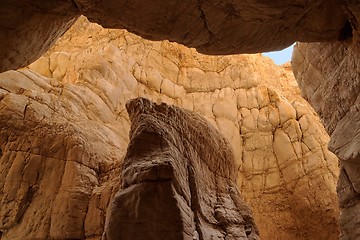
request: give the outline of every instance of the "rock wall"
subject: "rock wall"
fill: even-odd
[[[30,71],[18,71],[1,74],[1,115],[0,119],[1,133],[1,174],[0,210],[2,239],[91,239],[91,236],[102,236],[105,214],[111,193],[117,190],[119,180],[121,158],[124,154],[128,140],[126,127],[129,123],[123,118],[109,125],[104,122],[109,116],[103,100],[89,89],[74,85],[65,85],[56,80],[47,78]]]
[[[229,142],[233,152],[238,186],[244,199],[251,207],[262,238],[294,239],[338,239],[337,223],[338,213],[335,187],[338,173],[337,158],[327,150],[328,137],[317,116],[305,100],[300,97],[300,92],[289,68],[275,66],[271,60],[258,55],[219,56],[215,57],[201,55],[194,50],[164,41],[160,42],[147,41],[121,30],[107,30],[81,19],[51,50],[27,69],[7,72],[0,75],[1,167],[1,209],[1,223],[2,239],[50,238],[77,239],[97,239],[102,236],[107,206],[119,187],[121,166],[129,138],[130,123],[124,104],[132,98],[145,97],[157,102],[165,102],[202,114]]]
[[[92,1],[86,0],[46,1],[6,0],[2,2],[0,25],[0,35],[1,43],[8,47],[0,49],[0,72],[25,66],[42,55],[80,14],[87,16],[91,21],[99,23],[104,27],[126,29],[147,38],[155,40],[162,40],[166,39],[178,42],[190,47],[194,47],[203,53],[216,54],[251,53],[282,49],[297,41],[326,41],[342,39],[346,30],[351,29],[348,19],[342,8],[347,5],[342,0],[318,0],[308,1],[304,0],[290,1],[250,1],[214,0],[210,1],[194,0],[177,1],[173,0],[159,0],[148,2],[142,0],[124,1],[114,0]]]
[[[357,216],[360,208],[359,202],[360,196],[359,174],[360,170],[359,155],[360,150],[359,146],[360,120],[359,108],[360,100],[359,94],[360,84],[360,76],[359,78],[360,67],[358,60],[360,56],[360,45],[356,42],[347,41],[347,42],[309,44],[298,44],[294,51],[293,62],[294,71],[297,79],[302,90],[303,95],[312,105],[319,114],[328,132],[331,136],[331,140],[328,148],[340,158],[341,171],[337,189],[341,211],[340,219],[341,229],[341,239],[356,239],[360,237],[360,231],[358,227],[360,220]]]

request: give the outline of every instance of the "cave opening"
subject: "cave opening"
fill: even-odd
[[[77,76],[78,69],[71,68],[71,63],[68,63],[68,59],[63,56],[68,56],[67,54],[54,54],[52,58],[46,56],[38,67],[54,78],[53,81],[48,81],[47,77],[41,80],[43,88],[34,83],[40,82],[38,78],[30,82],[24,86],[35,86],[27,92],[28,96],[19,96],[24,92],[17,92],[17,83],[24,77],[22,73],[29,73],[27,69],[21,69],[19,80],[15,82],[11,89],[15,89],[13,92],[9,92],[11,98],[7,98],[1,102],[6,107],[0,107],[2,119],[8,119],[3,117],[5,112],[10,120],[20,103],[16,100],[28,98],[28,101],[37,101],[40,99],[47,103],[47,99],[52,99],[51,96],[42,93],[54,94],[55,97],[59,88],[61,98],[69,102],[60,103],[53,106],[74,106],[66,110],[71,116],[89,116],[92,125],[87,126],[84,117],[74,118],[76,121],[72,121],[71,126],[75,126],[77,123],[84,123],[84,126],[80,125],[73,128],[78,129],[74,134],[77,134],[85,128],[95,132],[94,136],[103,136],[105,146],[111,145],[108,150],[101,150],[110,154],[104,154],[105,157],[110,156],[104,163],[99,164],[100,168],[110,169],[114,173],[119,169],[114,168],[119,166],[108,163],[117,158],[113,158],[112,154],[115,147],[110,136],[115,136],[116,139],[129,139],[112,129],[117,129],[118,125],[111,125],[114,121],[112,119],[118,120],[123,111],[118,105],[107,108],[109,102],[118,104],[116,97],[122,96],[122,92],[118,95],[111,91],[117,88],[115,77],[119,76],[119,79],[126,81],[127,86],[124,89],[124,96],[133,96],[132,93],[143,94],[136,86],[141,86],[145,94],[162,100],[163,97],[183,104],[183,106],[198,110],[210,117],[208,118],[220,128],[234,140],[234,146],[237,146],[236,153],[238,154],[239,163],[242,164],[248,168],[239,167],[239,173],[245,177],[243,182],[239,182],[239,186],[248,189],[248,199],[255,195],[255,186],[260,194],[254,198],[256,214],[264,216],[262,211],[270,214],[264,217],[265,221],[258,221],[260,224],[264,223],[264,228],[271,237],[275,232],[276,238],[293,239],[280,234],[287,234],[287,232],[281,233],[282,228],[277,228],[279,224],[271,219],[276,212],[276,218],[281,219],[283,212],[285,221],[282,220],[278,222],[285,222],[288,225],[286,219],[290,214],[289,222],[297,227],[291,228],[296,230],[296,236],[299,236],[298,233],[311,235],[309,228],[319,237],[319,230],[324,229],[323,234],[329,234],[323,238],[329,239],[330,234],[336,235],[337,218],[332,216],[338,216],[335,208],[334,212],[329,209],[329,192],[332,193],[331,201],[336,203],[334,182],[336,177],[336,170],[329,170],[330,160],[332,165],[331,166],[338,166],[336,157],[329,154],[322,154],[327,145],[320,143],[317,145],[317,141],[311,139],[315,138],[315,133],[318,134],[319,130],[305,132],[305,129],[318,129],[312,125],[315,120],[309,117],[312,116],[313,110],[309,112],[304,110],[305,104],[299,104],[300,97],[297,94],[295,100],[288,101],[285,98],[293,94],[290,92],[294,84],[289,87],[286,84],[287,76],[292,74],[275,75],[277,74],[271,63],[264,69],[261,63],[267,64],[266,61],[260,60],[253,65],[246,62],[243,65],[249,65],[249,68],[243,69],[234,64],[233,68],[227,68],[228,63],[208,60],[209,65],[197,62],[196,56],[189,53],[184,59],[184,55],[178,54],[177,48],[170,52],[162,52],[160,50],[168,46],[165,44],[158,48],[154,47],[154,54],[146,49],[143,52],[149,53],[149,60],[146,57],[136,55],[143,46],[147,45],[138,40],[134,40],[131,36],[121,37],[122,48],[99,46],[99,49],[95,49],[95,46],[78,47],[85,53],[83,55],[77,54],[70,59],[78,60],[79,70],[89,73],[80,76],[88,76],[88,78],[75,79],[74,81],[85,88],[78,88],[78,85],[65,88],[64,93],[70,93],[62,95],[63,91],[60,79],[63,80],[63,74],[67,74],[68,72],[62,69],[69,65],[69,78]],[[124,14],[124,17],[115,21],[119,22],[124,19],[129,22],[128,25],[133,27],[134,32],[142,32],[144,36],[162,39],[162,34],[171,33],[171,36],[163,36],[163,38],[175,38],[176,41],[188,44],[200,44],[201,46],[209,46],[209,51],[215,51],[215,53],[231,52],[232,45],[243,39],[240,36],[244,36],[244,42],[263,47],[259,50],[246,51],[246,44],[243,44],[244,48],[239,47],[233,51],[259,52],[284,46],[283,44],[294,40],[302,40],[310,38],[309,42],[327,42],[317,46],[306,46],[311,44],[304,44],[303,50],[308,52],[304,58],[298,58],[303,61],[305,67],[298,67],[298,73],[305,83],[303,85],[308,96],[306,100],[313,99],[313,105],[319,109],[315,109],[324,115],[327,123],[331,121],[330,128],[337,124],[338,106],[341,106],[339,111],[343,111],[345,104],[349,104],[349,109],[353,109],[351,105],[354,101],[343,101],[345,95],[353,98],[346,90],[354,82],[357,82],[354,76],[357,70],[356,61],[356,56],[358,49],[354,40],[354,44],[350,41],[353,35],[353,27],[356,39],[357,13],[355,8],[353,17],[350,8],[349,13],[342,14],[343,8],[337,5],[337,0],[326,2],[321,0],[319,3],[308,1],[315,5],[305,9],[309,9],[307,13],[302,12],[303,8],[299,4],[288,7],[286,13],[281,11],[280,4],[278,1],[274,5],[259,4],[260,8],[254,7],[249,3],[251,10],[246,10],[245,5],[235,9],[232,5],[223,9],[226,9],[224,16],[231,15],[223,22],[237,23],[236,18],[240,23],[244,14],[247,20],[242,27],[238,30],[224,24],[224,29],[230,32],[216,32],[215,29],[222,29],[218,17],[214,18],[221,9],[221,4],[215,6],[217,9],[211,10],[211,3],[193,4],[195,9],[193,14],[187,14],[189,18],[181,21],[181,24],[176,25],[180,28],[170,31],[168,24],[163,24],[164,20],[160,20],[158,25],[151,20],[146,19],[147,15],[139,11],[139,19],[133,16],[132,11],[137,10],[135,7],[124,7],[123,11],[129,11],[129,18]],[[66,30],[65,28],[73,23],[63,16],[64,9],[67,9],[67,6],[59,8],[61,11],[57,22],[65,21],[58,29],[49,21],[49,24],[42,24],[48,22],[45,12],[39,16],[35,14],[35,21],[26,17],[24,21],[30,23],[21,28],[9,28],[9,36],[3,37],[7,40],[10,39],[5,45],[8,47],[2,49],[11,51],[11,54],[1,52],[6,59],[0,66],[5,69],[17,69],[19,65],[25,66],[30,60],[26,59],[28,62],[20,62],[24,60],[23,56],[40,56],[40,50],[44,50],[52,44],[43,44],[58,37]],[[277,69],[291,70],[288,62],[291,61],[294,44],[280,51],[264,52],[263,55],[273,59],[275,65],[283,65]],[[86,12],[92,20],[109,26],[115,26],[111,19],[111,14],[101,12],[94,14],[91,9]],[[82,213],[89,210],[91,217],[94,211],[98,215],[104,218],[103,210],[106,208],[106,200],[101,209],[97,206],[99,192],[94,192],[94,201],[97,208],[85,204]],[[95,189],[102,192],[104,188],[104,195],[110,195],[107,186],[111,186],[112,189],[115,188],[110,184],[118,184],[112,176],[107,179],[99,178],[99,181],[108,184]],[[317,156],[319,148],[320,155],[325,157],[315,162],[316,157],[302,159],[303,151],[310,152],[307,143],[315,145],[311,149],[316,149],[314,156]],[[280,79],[282,83],[275,86],[285,86],[284,88],[275,89],[276,88],[271,86],[269,88],[261,80],[263,75],[266,81],[269,78],[269,82],[273,79],[277,80]],[[308,179],[314,180],[313,184],[303,184],[301,181],[303,176],[314,172],[321,173],[320,177],[310,177]],[[1,141],[0,141],[0,159],[3,157],[2,162],[8,157],[9,146],[4,145],[1,147]],[[169,24],[173,24],[174,19],[166,8],[163,14],[149,14],[149,16],[155,15],[157,20],[163,16],[169,17]],[[27,32],[32,32],[36,41],[19,41],[28,39],[27,38],[18,37],[17,33],[23,34],[22,29],[27,36]],[[116,34],[104,33],[105,42],[115,42]],[[290,158],[291,164],[286,164],[286,168],[277,169],[279,166],[278,158],[283,159],[287,163]],[[283,182],[287,185],[284,187],[284,193],[291,192],[294,196],[270,196],[272,193],[283,194]],[[187,28],[199,30],[199,34],[189,34],[188,31],[182,32],[182,28]],[[10,231],[6,230],[0,231],[0,239],[10,236]],[[315,192],[314,203],[308,207],[308,201],[302,202],[302,199],[311,199]],[[248,237],[254,229],[246,225],[244,231]],[[84,37],[83,46],[97,37]],[[267,70],[262,73],[262,75],[252,74],[253,69]],[[79,221],[78,227],[82,233],[85,226],[85,222]],[[202,15],[198,24],[196,17],[190,22],[190,16]],[[221,75],[217,73],[228,70],[231,74],[228,79],[227,75]],[[294,182],[296,182],[295,187],[300,187],[297,191],[289,191],[287,188],[292,188]],[[317,57],[315,66],[311,66],[309,62],[313,57]],[[75,6],[76,14],[80,14],[77,10],[88,8],[85,6]],[[201,45],[202,41],[208,41],[216,47],[211,48],[211,45]],[[265,12],[263,17],[259,11],[258,16],[252,12],[257,9]],[[190,11],[192,5],[186,5],[184,8],[173,8],[181,10],[185,9]],[[128,69],[128,62],[141,62],[142,64],[135,64]],[[289,23],[299,22],[298,15],[306,28],[300,24],[295,25]],[[124,125],[128,123],[128,119],[121,119],[118,123]],[[91,105],[83,104],[81,96],[84,95],[86,102],[92,103]],[[264,205],[258,205],[260,197],[266,196],[263,201]],[[294,220],[298,216],[290,211],[293,207],[295,213],[299,212],[299,221]],[[301,160],[300,164],[291,165],[298,157]],[[125,50],[129,49],[130,60],[127,60]],[[274,211],[271,207],[270,210],[264,210],[268,205],[276,207]],[[56,16],[52,10],[49,19],[54,19]],[[13,120],[19,121],[19,126],[23,126],[22,118]],[[343,135],[337,135],[339,139],[334,139],[341,143]],[[86,223],[93,229],[98,229],[94,222],[94,228],[91,223]],[[17,20],[15,22],[23,23],[10,11],[10,16],[15,16]],[[46,112],[40,106],[47,104],[39,104],[39,112]],[[267,143],[263,153],[258,149]],[[326,223],[328,225],[323,228],[316,223]],[[122,63],[122,67],[114,66],[114,62]],[[172,75],[177,81],[174,83],[169,80]],[[316,90],[318,95],[313,94],[315,91],[310,88],[319,86]],[[90,139],[85,139],[87,142],[93,141],[92,135],[89,133]],[[345,221],[340,219],[340,224],[349,222],[352,225],[352,221]],[[205,26],[201,31],[193,26]],[[265,34],[270,31],[270,37],[260,38],[259,36],[269,36]],[[343,216],[353,209],[345,209]],[[294,38],[291,34],[299,33],[299,37]],[[323,57],[326,48],[329,57]],[[55,122],[49,117],[50,120],[44,117],[44,121]],[[316,213],[313,215],[304,215],[306,212]],[[85,35],[84,28],[81,28],[81,35]],[[110,97],[105,102],[103,98],[105,95]],[[315,186],[310,190],[303,186]],[[91,63],[82,65],[87,59]],[[22,9],[27,9],[22,6],[19,12],[23,14]],[[283,99],[281,94],[284,92],[287,94]],[[91,167],[90,177],[94,179]],[[140,22],[150,22],[149,26]],[[315,139],[325,138],[319,133],[319,137]],[[36,94],[37,89],[41,90],[38,96]],[[267,173],[260,177],[259,172]],[[19,49],[25,52],[14,51],[14,49]],[[325,193],[323,198],[321,194],[322,189]],[[286,31],[279,32],[285,26]],[[326,179],[326,181],[317,181],[317,179]],[[97,19],[106,16],[108,19]],[[52,33],[46,36],[41,33]],[[123,12],[115,8],[115,12]],[[342,43],[330,42],[338,40]],[[258,79],[262,85],[258,87]],[[97,83],[89,87],[89,83]],[[74,13],[69,10],[69,16]],[[39,26],[43,31],[37,31]],[[341,81],[347,81],[341,86]],[[121,99],[121,105],[126,99]],[[95,150],[99,149],[93,143]],[[93,31],[98,34],[101,30]],[[65,48],[60,50],[71,51]],[[4,81],[7,87],[8,80]],[[51,104],[58,101],[49,101]],[[323,169],[329,170],[329,172],[322,171]],[[22,174],[26,171],[17,171]],[[82,94],[88,92],[92,95]],[[211,28],[211,23],[216,27]],[[254,0],[254,6],[258,5]],[[106,56],[114,53],[114,56]],[[27,77],[24,82],[30,80]],[[14,112],[10,106],[14,106]],[[122,154],[123,149],[118,150]],[[69,184],[72,188],[75,184]],[[313,208],[319,207],[319,211]],[[69,225],[75,225],[71,221]],[[176,58],[177,54],[182,57]],[[326,208],[322,209],[323,203]],[[322,221],[319,216],[326,220]],[[223,36],[224,38],[215,42]],[[254,175],[256,178],[248,177]],[[137,21],[131,22],[134,18]],[[147,27],[145,30],[140,27]],[[59,78],[59,85],[56,78]],[[107,79],[113,80],[113,82],[108,81]],[[19,98],[12,98],[17,95]],[[106,129],[101,128],[103,126],[107,127]],[[324,198],[327,201],[321,202]],[[144,70],[146,66],[149,70]],[[108,132],[109,139],[106,138]],[[91,186],[96,185],[91,182]],[[343,192],[339,192],[339,197]],[[90,237],[92,233],[87,233]],[[140,66],[134,71],[135,67]],[[345,21],[348,18],[352,20]],[[192,37],[192,40],[186,39]],[[159,68],[156,68],[158,62]],[[57,175],[48,175],[52,177]],[[105,9],[109,9],[108,5]],[[12,39],[20,39],[13,41]],[[169,74],[170,77],[165,78]],[[4,94],[8,94],[7,90]],[[12,131],[16,133],[16,129]],[[49,146],[51,150],[53,146]],[[259,159],[258,162],[253,161]],[[274,226],[270,225],[274,222]],[[321,3],[324,2],[324,7]],[[11,31],[14,29],[14,34]],[[71,93],[74,93],[74,98]],[[254,182],[249,181],[254,179]],[[52,184],[52,181],[47,181]],[[93,90],[100,90],[95,92]],[[7,103],[14,103],[13,105]],[[99,120],[95,125],[97,119]],[[320,169],[321,171],[314,171]],[[31,96],[28,93],[31,92]],[[104,117],[100,113],[103,113]],[[342,125],[338,129],[341,129]]]
[[[290,61],[291,61],[292,54],[295,44],[292,44],[292,45],[288,47],[278,51],[266,52],[262,53],[262,55],[271,58],[274,62],[274,63],[278,65],[282,65]]]

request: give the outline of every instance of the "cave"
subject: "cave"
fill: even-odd
[[[215,239],[326,239],[357,240],[360,236],[358,209],[360,205],[360,166],[359,162],[360,96],[358,25],[359,5],[356,1],[324,0],[306,1],[177,1],[120,1],[108,0],[97,2],[85,0],[47,1],[16,1],[3,1],[0,20],[0,144],[0,239],[84,239],[88,240],[137,239],[196,239],[200,240]],[[260,53],[281,50],[295,44],[291,62],[280,66]]]

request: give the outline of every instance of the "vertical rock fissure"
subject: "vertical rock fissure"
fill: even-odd
[[[191,208],[194,214],[195,228],[198,234],[199,238],[196,240],[204,240],[203,234],[201,230],[201,225],[199,215],[200,205],[198,197],[197,187],[195,177],[193,166],[189,165],[188,168],[189,183],[191,204]]]
[[[340,41],[352,38],[353,36],[353,29],[352,25],[350,21],[347,21],[344,25],[340,32],[338,39]]]
[[[80,10],[80,7],[78,3],[74,0],[71,1],[73,5],[76,9]]]
[[[344,167],[341,169],[341,173],[342,171],[344,175],[344,179],[350,188],[353,193],[355,194],[353,198],[349,199],[346,201],[340,202],[340,207],[344,208],[348,208],[353,206],[359,203],[360,198],[360,194],[356,191],[354,186],[351,180],[350,179],[349,175]]]
[[[215,218],[218,222],[218,226],[221,228],[224,233],[224,239],[226,239],[229,233],[225,222],[221,219],[224,216],[220,216],[220,219],[218,217],[216,212],[217,210],[216,208],[219,206],[224,206],[224,202],[219,194],[221,190],[220,189],[217,181],[215,182],[216,194],[216,202],[217,202],[215,206],[214,213],[215,211]]]
[[[210,29],[208,25],[208,22],[205,15],[204,11],[201,6],[201,2],[202,1],[198,0],[197,1],[198,8],[200,12],[200,17],[202,20],[204,24],[205,29],[206,28],[210,35],[210,37],[213,37],[214,35]]]

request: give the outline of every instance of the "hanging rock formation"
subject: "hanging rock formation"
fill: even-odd
[[[337,221],[338,213],[335,189],[338,172],[337,158],[327,150],[328,137],[318,118],[300,93],[290,69],[275,66],[270,59],[257,55],[217,56],[204,56],[191,49],[165,41],[159,42],[146,41],[123,30],[106,30],[81,18],[60,40],[53,48],[27,69],[5,72],[0,75],[0,144],[2,152],[0,163],[0,210],[2,239],[47,239],[51,238],[70,239],[98,239],[103,235],[106,212],[109,203],[119,188],[121,167],[129,140],[130,122],[125,107],[126,102],[134,98],[141,97],[178,106],[200,114],[221,133],[230,144],[234,157],[237,185],[245,202],[253,209],[254,218],[263,239],[302,239],[338,239]]]
[[[177,1],[173,0],[158,0],[149,2],[141,0],[123,1],[114,0],[92,1],[86,0],[46,1],[4,0],[2,4],[0,23],[0,34],[1,44],[8,47],[0,49],[0,72],[25,66],[43,54],[49,47],[81,13],[91,20],[109,28],[125,28],[146,38],[160,40],[168,39],[196,48],[203,53],[216,54],[249,53],[277,50],[290,45],[296,41],[333,41],[343,38],[343,31],[349,26],[347,18],[342,8],[344,4],[342,0],[284,1],[236,1],[228,0],[224,1],[214,0],[210,1],[194,0]]]
[[[341,7],[341,1],[336,0],[324,1],[319,0],[313,1],[233,1],[229,0],[223,1],[214,0],[210,1],[193,0],[177,1],[170,1],[158,0],[145,5],[143,0],[136,0],[132,2],[107,0],[100,3],[85,0],[75,0],[77,5],[81,12],[91,20],[98,23],[104,27],[119,28],[125,28],[144,37],[159,40],[167,39],[171,41],[175,41],[197,49],[204,53],[219,54],[226,54],[252,52],[260,52],[283,48],[290,45],[296,41],[314,41],[337,40],[347,19]]]
[[[293,61],[294,71],[301,88],[303,95],[314,107],[321,117],[328,132],[331,136],[331,140],[329,144],[329,149],[335,153],[340,159],[341,167],[340,176],[337,189],[341,210],[340,221],[342,231],[340,239],[358,239],[360,236],[360,231],[359,227],[360,222],[359,215],[360,207],[359,203],[360,199],[360,164],[359,159],[360,147],[360,116],[359,112],[360,100],[359,94],[360,84],[360,76],[359,78],[360,67],[358,60],[360,56],[360,47],[358,43],[351,43],[351,40],[346,42],[306,44],[298,44],[294,52]]]
[[[47,51],[56,41],[62,34],[64,34],[75,21],[80,14],[78,10],[74,5],[73,1],[69,0],[55,0],[49,1],[35,0],[31,1],[17,0],[6,0],[1,2],[0,19],[0,42],[2,47],[0,49],[0,72],[12,69],[15,69],[26,66],[34,61]]]

